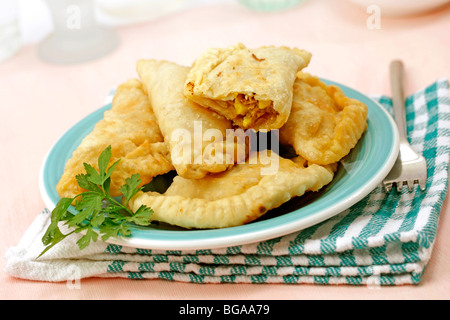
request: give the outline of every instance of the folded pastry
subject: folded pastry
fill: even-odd
[[[222,172],[233,166],[237,162],[245,160],[245,140],[234,140],[228,144],[229,139],[226,139],[228,130],[232,130],[232,123],[221,115],[201,107],[184,96],[183,92],[184,82],[190,69],[168,61],[146,60],[140,60],[137,64],[137,71],[144,84],[166,143],[171,154],[172,162],[178,174],[183,177],[193,179],[200,179],[210,173]],[[238,153],[240,146],[243,151]]]
[[[287,121],[291,108],[293,93],[293,86],[297,72],[306,67],[310,62],[311,54],[305,50],[293,49],[285,47],[263,47],[255,49],[248,49],[242,43],[222,50],[213,48],[204,52],[195,62],[187,78],[185,86],[185,95],[190,99],[205,107],[210,108],[229,119],[236,125],[244,129],[252,128],[257,131],[263,129],[267,130],[278,129]]]
[[[110,188],[112,196],[120,196],[119,188],[125,183],[125,179],[134,174],[140,174],[142,181],[141,185],[149,183],[153,177],[172,171],[173,167],[170,161],[169,152],[164,142],[148,98],[144,92],[140,80],[132,79],[119,86],[113,99],[112,108],[104,113],[104,118],[98,122],[92,132],[84,138],[79,146],[73,153],[71,158],[67,161],[64,172],[57,186],[57,191],[61,197],[72,198],[84,191],[78,186],[75,176],[86,172],[82,163],[87,163],[98,169],[98,158],[105,148],[111,145],[111,164],[120,158],[121,160],[112,175]]]
[[[318,78],[306,73],[300,72],[294,86],[294,96],[291,114],[287,122],[280,130],[280,143],[293,146],[297,154],[311,162],[324,165],[340,161],[345,156],[355,147],[367,127],[367,106],[362,102],[347,97],[339,87],[332,85],[327,85]]]
[[[292,160],[282,158],[274,153],[270,154],[270,159],[277,162],[278,170],[273,174],[267,175],[263,174],[263,170],[272,164],[261,159],[260,153],[252,153],[247,163],[236,164],[231,170],[218,174],[211,175],[199,180],[186,179],[179,176],[175,177],[171,185],[164,194],[153,192],[140,192],[129,202],[131,210],[137,210],[143,204],[152,208],[154,212],[150,219],[185,228],[193,228],[200,229],[233,227],[248,223],[260,217],[270,210],[278,207],[294,197],[301,196],[308,191],[317,191],[332,181],[336,165],[322,166],[313,164],[308,166],[307,162],[299,157]]]

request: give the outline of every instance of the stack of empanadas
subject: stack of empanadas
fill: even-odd
[[[137,70],[140,80],[130,80],[118,88],[111,110],[106,112],[103,120],[98,123],[93,132],[84,139],[69,161],[57,189],[62,197],[74,196],[80,192],[74,176],[82,172],[84,161],[95,166],[95,160],[107,145],[112,145],[112,161],[122,158],[112,179],[111,192],[117,192],[127,177],[139,172],[143,186],[154,178],[169,172],[176,172],[176,176],[166,192],[139,192],[129,203],[131,210],[137,210],[143,203],[154,210],[152,220],[187,228],[221,228],[237,226],[251,222],[293,198],[310,191],[317,191],[332,181],[338,162],[353,149],[367,127],[367,107],[359,101],[348,98],[337,86],[328,86],[317,78],[303,72],[311,60],[311,54],[304,50],[273,46],[251,49],[239,44],[228,48],[207,50],[188,68],[169,61],[145,60],[138,61]],[[261,132],[280,132],[275,135],[282,144],[292,146],[296,154],[293,158],[283,158],[275,147],[271,150],[253,149],[253,140]]]
[[[120,196],[119,189],[131,175],[139,173],[142,180],[142,185],[149,183],[156,176],[164,174],[173,170],[169,152],[167,148],[147,96],[144,92],[142,84],[139,80],[134,79],[126,82],[118,87],[113,102],[113,108],[104,113],[104,119],[97,123],[93,131],[83,139],[80,145],[74,152],[71,159],[67,163],[63,174],[57,186],[57,192],[62,197],[72,198],[84,191],[77,185],[76,175],[84,173],[83,163],[88,163],[98,169],[97,160],[103,150],[111,144],[111,163],[121,159],[111,178],[110,192],[112,196]]]
[[[224,49],[210,49],[203,53],[194,64],[186,80],[185,94],[189,99],[209,108],[231,120],[235,124],[244,129],[251,128],[257,130],[263,129],[267,130],[278,129],[287,121],[290,113],[293,97],[293,86],[297,72],[308,66],[312,55],[307,51],[282,47],[265,47],[249,50],[242,43],[232,47]]]

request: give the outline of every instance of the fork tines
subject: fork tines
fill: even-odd
[[[384,187],[387,192],[390,192],[395,184],[398,192],[401,192],[405,185],[406,186],[407,186],[409,191],[413,190],[415,185],[419,185],[419,186],[421,190],[425,190],[426,188],[426,178],[424,181],[416,179],[417,180],[401,181],[396,181],[392,182],[386,181],[383,182]]]

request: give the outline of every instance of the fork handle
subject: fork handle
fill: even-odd
[[[405,109],[404,86],[404,67],[402,61],[396,60],[391,63],[390,68],[391,84],[393,105],[395,121],[396,121],[398,127],[400,138],[401,139],[407,140],[406,123]]]

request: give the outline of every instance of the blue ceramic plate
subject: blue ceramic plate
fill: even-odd
[[[132,237],[108,240],[109,243],[148,249],[184,250],[197,249],[208,249],[246,244],[271,239],[301,230],[326,220],[349,208],[367,195],[380,184],[391,169],[398,155],[399,141],[397,128],[393,120],[383,107],[368,97],[350,88],[324,79],[325,83],[338,85],[350,97],[360,100],[368,106],[368,129],[352,152],[343,160],[332,183],[318,193],[313,193],[294,199],[277,209],[270,211],[261,219],[246,225],[224,229],[210,230],[186,230],[165,225],[153,225],[149,227],[132,227]],[[65,164],[84,137],[92,131],[96,123],[102,119],[104,111],[109,109],[112,105],[107,105],[91,114],[75,125],[60,138],[50,150],[41,169],[40,180],[41,193],[47,207],[52,210],[60,199],[56,191],[56,186],[64,170]]]

